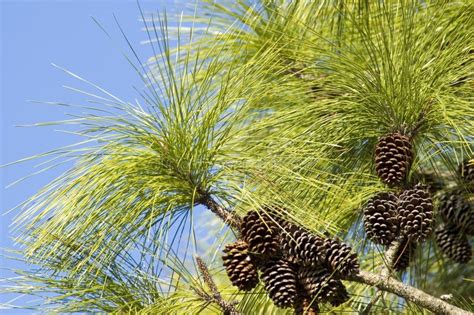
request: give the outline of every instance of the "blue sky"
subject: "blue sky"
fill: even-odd
[[[114,13],[133,45],[143,57],[151,57],[151,49],[139,43],[147,38],[142,30],[136,1],[117,0],[35,1],[10,1],[0,0],[1,22],[1,33],[0,122],[0,165],[8,163],[78,141],[74,136],[56,131],[57,127],[16,127],[20,125],[66,119],[64,108],[33,103],[27,100],[64,101],[75,103],[84,102],[84,97],[64,89],[62,85],[78,86],[77,82],[63,72],[53,67],[51,63],[64,67],[105,88],[123,99],[132,101],[138,96],[132,87],[143,88],[140,79],[122,55],[121,50],[127,51],[127,47],[114,21]],[[64,166],[33,177],[5,190],[7,185],[36,171],[34,167],[37,162],[32,161],[0,169],[1,186],[0,191],[0,222],[1,226],[0,247],[10,249],[13,245],[9,226],[18,211],[4,214],[33,194],[42,186],[64,171]],[[172,11],[183,6],[185,1],[141,1],[140,2],[145,11],[167,10]],[[22,265],[1,258],[1,277],[11,276],[6,268],[22,268]],[[109,39],[92,20],[91,16],[95,17],[111,33],[113,40]],[[0,302],[5,302],[6,297],[2,296]],[[28,302],[20,300],[17,304]]]

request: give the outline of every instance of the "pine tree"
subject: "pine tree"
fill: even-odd
[[[127,58],[145,84],[136,102],[127,102],[73,73],[64,71],[92,88],[84,93],[93,101],[62,123],[87,140],[43,155],[51,163],[74,160],[70,169],[23,204],[16,223],[22,258],[34,269],[22,271],[8,291],[44,296],[48,301],[39,307],[41,312],[86,312],[164,314],[208,312],[212,314],[285,314],[289,312],[370,312],[421,312],[466,314],[474,309],[467,302],[473,289],[471,264],[461,268],[430,250],[437,236],[431,234],[437,213],[444,213],[438,201],[433,204],[430,190],[419,185],[421,173],[435,174],[447,188],[460,186],[470,194],[470,164],[458,162],[473,160],[473,69],[472,54],[474,6],[470,1],[325,1],[243,0],[219,2],[207,0],[177,16],[147,14],[139,9],[146,37],[151,58],[142,60],[134,47]],[[467,237],[451,257],[465,261]],[[438,233],[438,242],[445,252],[456,243]],[[440,287],[454,297],[448,301],[438,299]]]

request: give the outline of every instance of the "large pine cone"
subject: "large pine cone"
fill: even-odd
[[[265,288],[269,296],[273,301],[276,306],[283,308],[291,307],[294,306],[298,296],[297,291],[297,282],[296,267],[291,263],[283,259],[276,260],[268,260],[265,265],[262,266],[262,279],[265,285]]]
[[[474,208],[467,199],[466,201],[465,192],[462,190],[452,190],[441,195],[439,199],[439,212],[445,223],[456,226],[466,233],[470,235],[474,235]]]
[[[465,159],[459,166],[459,172],[462,178],[469,184],[474,184],[474,159],[469,159],[471,160]]]
[[[391,186],[399,185],[405,178],[411,165],[413,158],[412,146],[409,138],[399,133],[394,133],[381,137],[379,140],[375,150],[375,166],[377,174],[383,182]]]
[[[227,274],[233,285],[244,291],[248,291],[256,287],[259,281],[258,276],[257,269],[252,259],[248,253],[248,245],[243,241],[239,241],[227,245],[224,250],[223,261]]]
[[[398,205],[398,212],[400,224],[400,228],[402,236],[415,241],[422,241],[431,233],[433,220],[433,206],[431,198],[428,192],[423,189],[421,185],[417,185],[412,189],[406,190],[399,196]]]
[[[324,239],[324,245],[326,249],[325,253],[326,259],[326,265],[330,270],[335,272],[338,276],[344,278],[358,273],[359,269],[359,263],[356,254],[352,252],[351,247],[343,243],[336,239]]]
[[[282,249],[285,255],[304,265],[317,265],[325,262],[326,257],[325,254],[324,239],[309,232],[308,231],[289,222],[283,224],[283,231],[281,232],[282,238]]]
[[[396,238],[398,231],[397,206],[397,198],[393,193],[382,192],[369,200],[364,210],[364,224],[367,235],[373,242],[383,245],[388,245]]]
[[[472,256],[472,250],[468,240],[465,235],[460,232],[456,227],[452,226],[444,225],[440,225],[435,232],[436,237],[436,241],[442,252],[451,259],[456,262],[462,264],[469,262]]]
[[[394,261],[392,262],[393,266],[393,268],[397,271],[403,271],[407,268],[408,268],[414,254],[416,248],[416,244],[406,240],[401,242],[401,244],[396,253],[394,257]]]
[[[243,240],[247,242],[251,253],[260,255],[266,258],[270,258],[279,254],[279,241],[278,239],[279,231],[278,227],[275,223],[267,214],[254,211],[250,211],[242,220],[241,231]]]

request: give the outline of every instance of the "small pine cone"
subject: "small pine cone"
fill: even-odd
[[[439,212],[445,223],[456,226],[466,233],[470,235],[474,235],[474,208],[466,198],[464,190],[453,190],[445,193],[439,197]]]
[[[431,233],[433,220],[433,206],[431,198],[428,192],[423,189],[421,185],[417,185],[412,189],[406,190],[399,196],[398,207],[398,213],[400,224],[400,229],[403,237],[405,237],[415,241],[422,241]]]
[[[369,200],[364,210],[364,224],[367,235],[373,242],[383,245],[389,245],[394,240],[397,235],[398,231],[397,206],[397,198],[393,193],[382,192]]]
[[[307,296],[299,296],[295,304],[295,315],[317,315],[320,311],[318,304],[313,300]]]
[[[465,159],[459,166],[459,172],[460,176],[464,179],[466,183],[470,184],[474,184],[474,159]]]
[[[391,186],[399,185],[405,178],[411,165],[413,157],[412,146],[409,138],[399,133],[393,133],[380,138],[375,149],[375,166],[377,174],[383,182]]]
[[[408,241],[403,241],[394,257],[393,266],[395,270],[400,272],[405,270],[408,267],[413,256],[416,248],[415,244]]]
[[[440,225],[435,232],[436,237],[436,241],[439,247],[444,254],[457,263],[461,264],[465,264],[471,260],[472,254],[472,250],[468,240],[465,235],[460,232],[456,227],[452,226]]]
[[[294,306],[298,296],[297,291],[297,279],[295,267],[293,264],[283,259],[279,259],[277,260],[270,260],[266,262],[266,264],[261,267],[262,273],[261,277],[265,285],[265,288],[269,296],[273,301],[276,306],[283,308],[292,307]]]
[[[259,213],[255,211],[251,211],[242,219],[241,231],[243,240],[247,242],[251,253],[260,255],[268,258],[279,255],[279,251],[278,228],[270,217],[264,213]]]
[[[339,276],[343,278],[352,275],[357,274],[359,270],[359,264],[356,253],[352,253],[351,247],[335,239],[325,239],[324,241],[326,261],[326,265],[329,269],[333,271]]]
[[[290,257],[296,261],[305,265],[315,265],[323,263],[325,260],[325,254],[324,239],[309,232],[308,231],[289,222],[286,222],[283,226],[283,231],[281,232],[282,238],[282,252],[288,257]]]
[[[234,243],[228,244],[224,250],[223,261],[227,274],[233,285],[244,291],[248,291],[256,287],[259,281],[258,276],[257,269],[252,259],[248,253],[248,245],[243,241],[239,240]]]

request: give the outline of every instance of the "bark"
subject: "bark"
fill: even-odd
[[[405,284],[391,277],[385,277],[364,271],[360,271],[357,275],[348,278],[348,280],[365,284],[376,287],[381,290],[392,293],[431,311],[437,314],[444,314],[463,315],[474,314],[445,302],[418,289]]]
[[[236,231],[240,231],[240,223],[241,221],[239,217],[218,204],[212,197],[208,195],[204,195],[201,199],[200,203],[208,208],[208,209],[215,214],[222,220]]]
[[[224,315],[241,315],[241,313],[237,311],[233,304],[223,299],[211,275],[207,266],[204,262],[200,257],[196,257],[196,262],[199,270],[202,276],[204,281],[209,288],[212,293],[212,296],[204,292],[198,292],[199,295],[204,299],[209,302],[214,302],[220,306]]]

